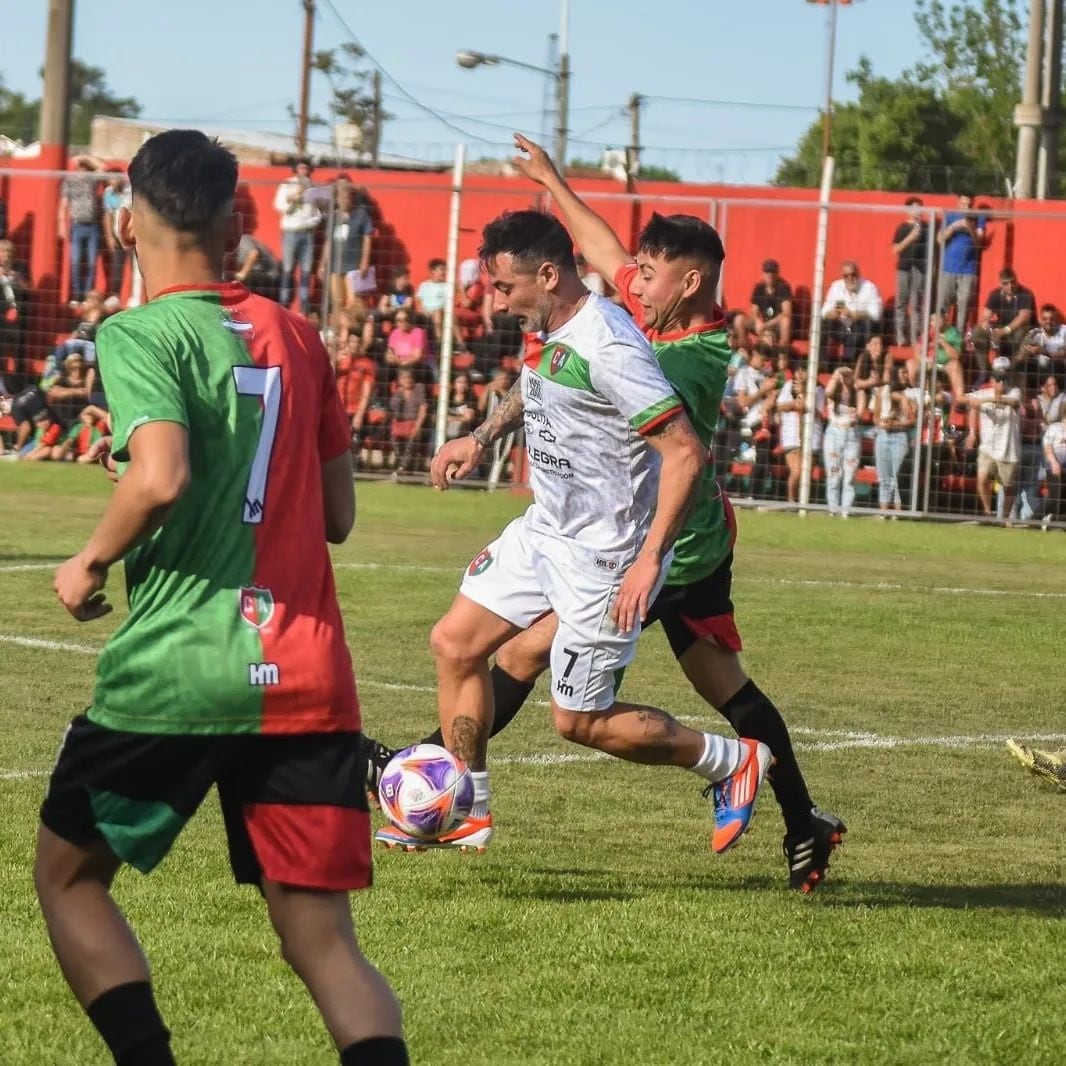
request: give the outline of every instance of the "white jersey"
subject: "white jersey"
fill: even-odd
[[[625,567],[640,549],[647,533],[658,495],[659,458],[641,435],[683,407],[666,379],[646,338],[624,309],[592,293],[576,315],[547,337],[538,362],[524,364],[521,376],[525,432],[534,502],[528,514],[529,526],[537,532],[575,542],[599,556],[596,564],[610,570]]]
[[[990,389],[981,389],[974,395],[988,398],[989,402],[983,403],[979,409],[979,451],[1000,462],[1018,462],[1021,454],[1021,439],[1020,435],[1021,417],[1017,406],[994,402],[994,392]],[[1003,400],[1013,399],[1017,405],[1021,400],[1021,390],[1015,387],[1004,393]]]

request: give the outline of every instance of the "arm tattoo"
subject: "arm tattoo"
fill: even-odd
[[[478,429],[471,434],[482,447],[487,447],[496,440],[504,436],[512,429],[516,428],[523,421],[524,405],[521,388],[521,377],[518,377],[504,398]]]
[[[486,766],[488,737],[489,729],[471,717],[464,715],[457,715],[451,723],[451,751],[464,761],[471,770],[484,770]]]

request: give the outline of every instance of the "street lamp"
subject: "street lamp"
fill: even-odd
[[[555,133],[554,154],[555,161],[561,172],[565,172],[567,146],[570,72],[568,46],[569,0],[562,0],[561,12],[560,52],[557,67],[552,69],[498,55],[471,50],[464,50],[457,53],[456,60],[459,66],[465,69],[472,69],[483,66],[507,65],[546,75],[554,79],[555,83],[557,122]]]

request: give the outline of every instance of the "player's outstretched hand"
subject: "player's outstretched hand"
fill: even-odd
[[[548,183],[557,173],[555,165],[543,147],[523,135],[516,132],[514,136],[514,144],[521,154],[513,158],[513,163],[518,170],[533,181],[543,185]]]
[[[113,609],[102,590],[107,580],[107,570],[90,566],[81,555],[76,555],[61,565],[56,571],[53,586],[59,600],[76,620],[84,622],[102,617]]]
[[[450,480],[461,480],[475,470],[484,450],[481,444],[472,436],[464,436],[446,442],[433,458],[430,471],[432,484],[438,489],[448,490]]]
[[[91,445],[85,457],[86,462],[90,463],[97,462],[105,469],[111,481],[117,482],[118,478],[117,465],[111,455],[113,437],[109,435],[101,438]]]
[[[660,575],[660,563],[653,556],[640,554],[627,571],[622,581],[612,609],[612,618],[620,633],[628,633],[645,621],[655,587]]]

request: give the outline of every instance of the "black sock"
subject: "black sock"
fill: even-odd
[[[409,1059],[405,1043],[401,1037],[375,1037],[353,1043],[340,1051],[340,1066],[409,1066]]]
[[[491,670],[494,704],[494,719],[490,736],[494,737],[506,727],[515,717],[534,688],[534,683],[521,681],[511,676],[499,666],[494,665]],[[425,738],[420,742],[443,745],[443,735],[439,727],[436,732]]]
[[[86,1008],[89,1017],[109,1048],[118,1066],[174,1066],[175,1060],[169,1048],[170,1037],[155,1003],[150,982],[140,981],[116,986],[101,995]]]
[[[769,773],[770,783],[783,814],[787,831],[790,835],[808,832],[810,822],[809,817],[813,804],[793,751],[787,726],[777,708],[750,678],[746,683],[720,710],[739,736],[754,739],[766,744],[776,760]]]

